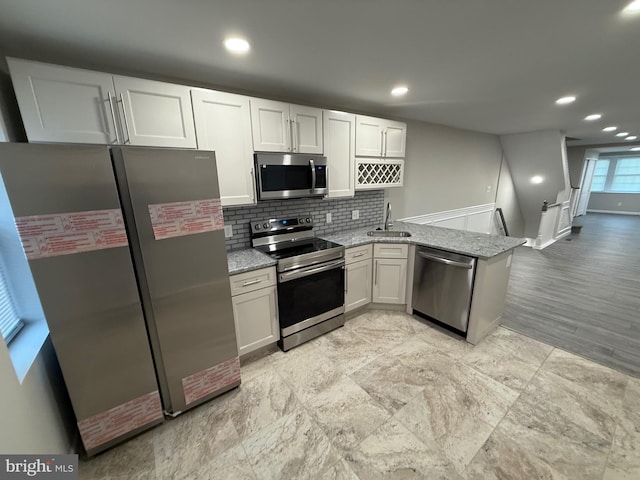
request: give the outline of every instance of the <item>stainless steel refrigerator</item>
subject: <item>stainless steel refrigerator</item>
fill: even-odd
[[[0,147],[0,170],[39,296],[71,401],[84,447],[91,456],[164,420],[156,377],[109,152],[106,147],[2,143]],[[20,334],[28,334],[29,325]]]
[[[165,411],[173,415],[199,404],[238,385],[240,381],[240,371],[225,246],[223,218],[214,153],[205,151],[131,147],[114,147],[111,151],[147,324]]]
[[[240,373],[214,152],[126,147],[110,149],[104,146],[0,144],[0,170],[12,207],[16,223],[43,308],[86,452],[91,456],[163,421],[164,413],[176,415],[240,384]]]

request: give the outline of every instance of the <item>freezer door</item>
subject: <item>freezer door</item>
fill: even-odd
[[[214,152],[130,147],[112,148],[112,154],[129,234],[147,322],[151,338],[165,409],[172,413],[183,411],[239,384],[240,374],[234,322]]]
[[[85,447],[91,455],[163,419],[153,362],[125,231],[109,153],[107,147],[27,144],[0,144],[0,170],[23,241],[33,276]]]

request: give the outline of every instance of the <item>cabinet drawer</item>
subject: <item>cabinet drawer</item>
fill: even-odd
[[[370,259],[372,256],[372,244],[362,246],[350,248],[345,250],[345,262],[347,265],[355,262]]]
[[[374,258],[401,258],[406,259],[408,255],[408,244],[395,244],[379,243],[374,245]]]
[[[234,296],[270,286],[275,285],[276,283],[276,274],[275,267],[271,267],[267,268],[261,269],[230,276],[230,281],[232,297]]]

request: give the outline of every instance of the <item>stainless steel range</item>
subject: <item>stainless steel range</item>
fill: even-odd
[[[285,351],[332,330],[344,324],[344,294],[345,276],[344,247],[332,242],[316,238],[313,231],[313,218],[311,213],[290,218],[253,221],[251,225],[252,246],[277,260],[278,284],[278,302],[281,337],[279,344],[280,348]]]

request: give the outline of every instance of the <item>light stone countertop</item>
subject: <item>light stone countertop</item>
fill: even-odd
[[[253,248],[244,249],[227,252],[228,270],[230,275],[251,271],[276,265],[276,261],[267,255]]]
[[[347,248],[372,243],[407,243],[436,248],[484,259],[488,259],[518,247],[526,242],[525,238],[507,237],[432,226],[401,222],[395,222],[392,231],[407,231],[411,233],[411,237],[373,237],[366,234],[371,228],[354,230],[333,234],[325,235],[321,238],[343,245]]]

